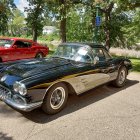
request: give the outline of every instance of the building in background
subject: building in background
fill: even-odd
[[[46,35],[51,34],[57,31],[58,29],[54,26],[44,26],[43,29],[43,34],[48,34]]]

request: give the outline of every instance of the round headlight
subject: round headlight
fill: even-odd
[[[13,86],[14,91],[17,92],[19,91],[19,84],[20,86],[19,82],[15,82]]]
[[[27,94],[27,90],[24,84],[20,84],[19,89],[19,91],[18,92],[22,95],[26,95]]]
[[[22,95],[26,95],[27,94],[27,90],[25,85],[19,82],[15,82],[13,86],[14,91],[20,93]]]

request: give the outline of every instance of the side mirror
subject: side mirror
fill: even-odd
[[[13,45],[13,48],[17,48],[17,45]]]

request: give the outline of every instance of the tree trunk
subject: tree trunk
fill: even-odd
[[[13,29],[11,24],[11,30],[10,28],[11,32],[10,34],[12,35],[10,36],[14,36],[14,34]]]
[[[105,45],[108,51],[110,48],[110,30],[108,26],[108,22],[110,22],[109,18],[107,17],[109,17],[107,12],[106,14],[105,12],[105,34],[106,40],[105,41]]]
[[[37,28],[33,29],[33,41],[37,42],[37,29],[35,29]]]
[[[108,29],[106,29],[105,34],[106,38],[105,45],[108,51],[110,48],[110,30]]]
[[[66,42],[66,19],[62,19],[64,20],[61,20],[60,27],[60,33],[62,41],[62,42]]]
[[[66,36],[66,0],[61,0],[59,1],[60,3],[61,8],[60,11],[61,16],[60,27],[60,34],[62,41],[62,42],[66,42],[67,41]]]
[[[100,8],[101,12],[103,12],[105,15],[105,28],[104,26],[105,30],[105,37],[106,37],[105,41],[105,45],[107,49],[108,50],[109,50],[111,46],[110,45],[110,31],[109,22],[111,22],[111,15],[110,17],[114,4],[114,2],[111,2],[108,6],[107,8],[103,9]]]
[[[92,24],[92,28],[95,28],[95,20],[96,14],[94,10],[93,11],[94,8],[93,5],[90,6],[91,10],[92,14],[91,12],[92,16],[91,22]]]

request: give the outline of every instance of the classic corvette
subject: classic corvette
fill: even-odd
[[[48,53],[48,49],[49,51],[48,47],[42,46],[42,45],[32,41],[32,40],[17,38],[13,38],[1,37],[0,40],[0,62],[13,61],[21,59],[36,58],[34,57],[39,58],[45,57]]]
[[[53,114],[57,113],[63,109],[66,105],[69,94],[76,94],[78,95],[86,91],[109,82],[113,83],[113,85],[117,87],[121,87],[125,85],[126,80],[126,76],[127,76],[132,67],[130,60],[123,58],[112,58],[104,46],[85,43],[61,43],[58,47],[55,53],[49,58],[36,59],[24,60],[14,62],[4,63],[0,65],[1,76],[0,85],[0,97],[4,102],[10,106],[19,110],[26,111],[30,111],[36,108],[40,107],[48,114]]]

